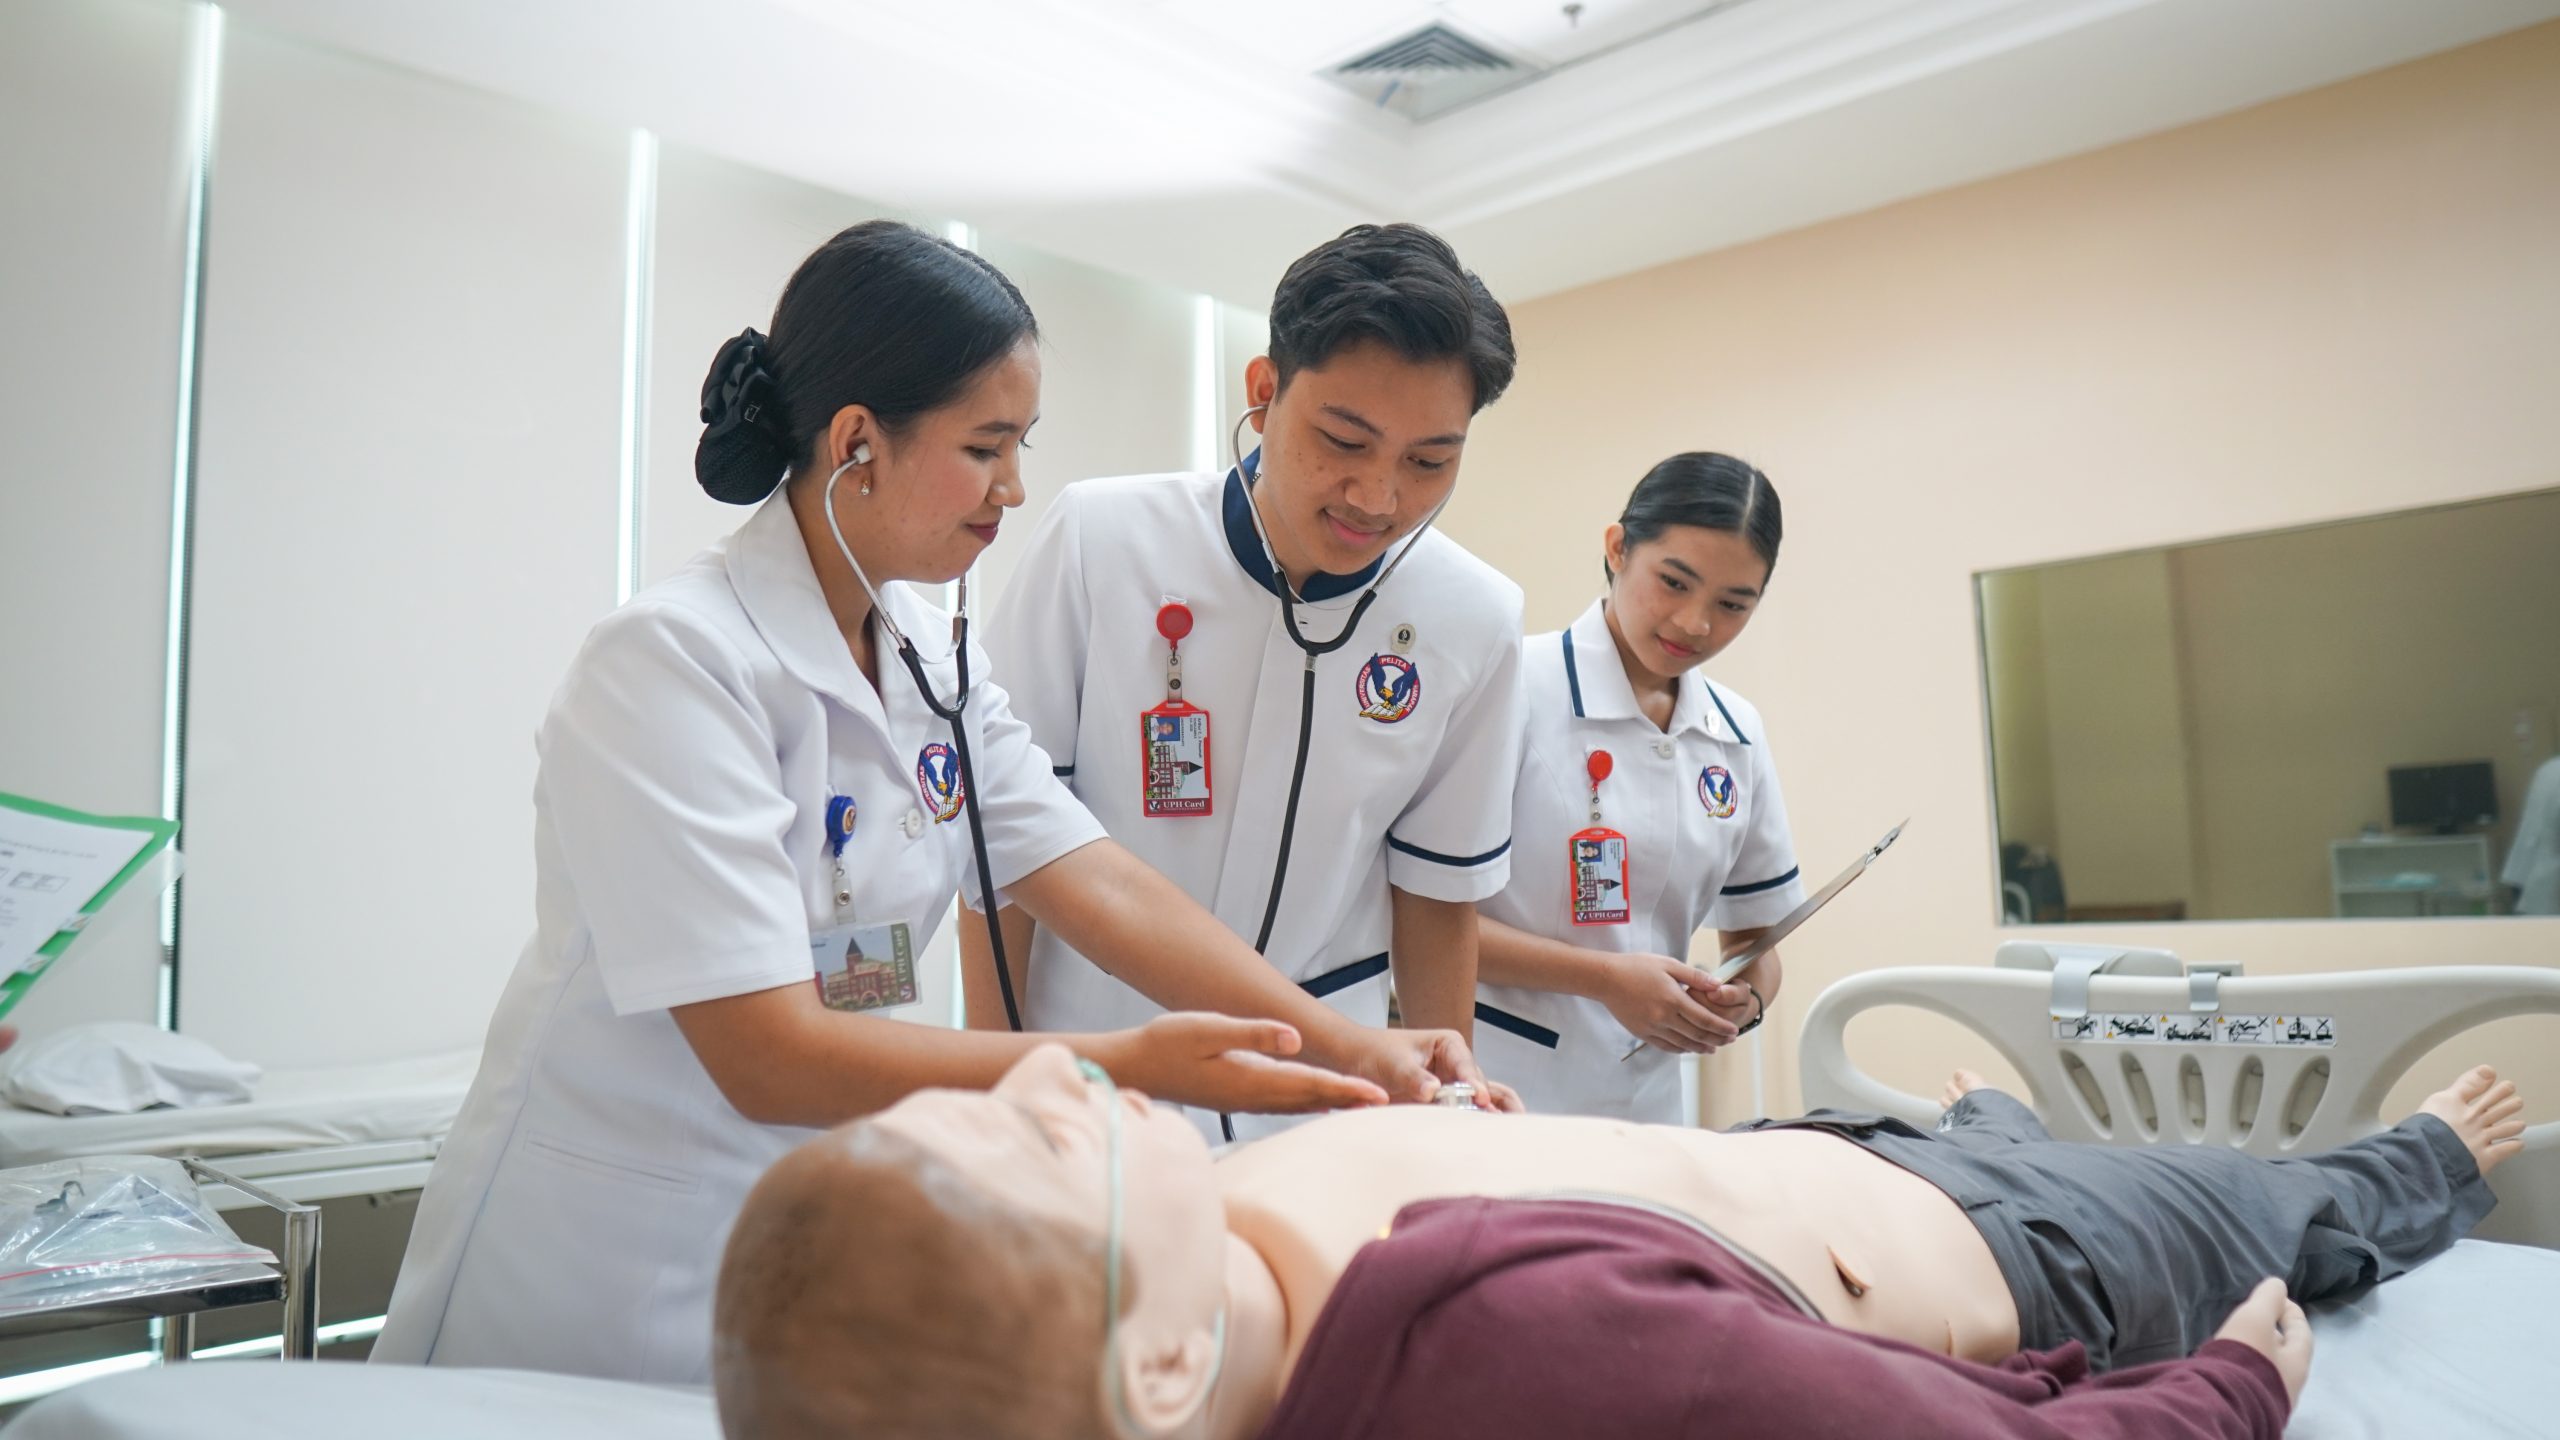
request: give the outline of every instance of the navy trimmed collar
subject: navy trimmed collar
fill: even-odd
[[[1227,471],[1222,503],[1225,538],[1236,561],[1254,581],[1276,597],[1283,594],[1280,577],[1276,572],[1256,526],[1251,501],[1239,467]],[[1384,562],[1383,556],[1360,571],[1346,575],[1317,571],[1299,593],[1303,600],[1313,603],[1337,598],[1362,589],[1374,579]],[[1245,458],[1249,465],[1259,459],[1259,447]]]

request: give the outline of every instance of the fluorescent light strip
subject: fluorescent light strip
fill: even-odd
[[[1217,301],[1206,294],[1193,298],[1193,342],[1194,352],[1192,442],[1191,468],[1196,471],[1212,471],[1218,469],[1220,420],[1218,398],[1222,365],[1220,323]]]
[[[975,251],[978,246],[978,236],[974,227],[965,221],[951,220],[944,225],[944,236],[951,243],[965,249]]]
[[[0,1406],[19,1405],[106,1376],[150,1368],[159,1361],[156,1351],[140,1351],[0,1378]],[[315,1335],[319,1348],[374,1337],[384,1326],[385,1316],[320,1326]],[[195,1359],[219,1359],[281,1355],[282,1336],[272,1336],[197,1350]]]
[[[189,119],[188,176],[172,470],[167,622],[165,628],[161,817],[183,822],[186,675],[191,591],[192,491],[196,461],[196,411],[201,340],[202,282],[210,169],[218,107],[224,11],[216,4],[199,7],[190,34],[194,75]],[[156,1013],[161,1028],[176,1029],[180,890],[174,885],[162,895],[159,939],[162,946]]]
[[[194,1358],[207,1359],[249,1358],[282,1355],[282,1336],[275,1335],[200,1349],[194,1352]],[[317,1348],[377,1336],[385,1325],[387,1316],[376,1317],[335,1323],[318,1327],[315,1338]]]
[[[641,522],[645,489],[647,380],[656,212],[658,144],[653,132],[637,128],[630,136],[627,180],[620,438],[617,505],[616,604],[627,601],[639,583]]]

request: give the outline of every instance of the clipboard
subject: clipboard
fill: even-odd
[[[95,815],[0,791],[0,819],[12,812],[65,826],[140,833],[134,854],[95,890],[15,969],[0,975],[0,1018],[9,1014],[62,955],[84,935],[114,928],[100,919],[113,920],[140,904],[134,897],[160,894],[176,881],[184,860],[172,843],[179,828],[176,822],[159,817]]]
[[[1893,845],[1908,823],[1908,818],[1892,827],[1881,839],[1858,856],[1842,871],[1742,950],[1720,962],[1709,974],[1716,983],[1726,983],[1768,953],[1863,874]],[[1621,1057],[1622,1064],[1648,1048],[1647,1042],[1640,1042]]]

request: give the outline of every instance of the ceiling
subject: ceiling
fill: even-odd
[[[622,0],[224,0],[233,18],[586,116],[913,211],[946,214],[1066,256],[1259,308],[1290,258],[1356,220],[1415,219],[1441,229],[1505,299],[1525,299],[2184,124],[2560,16],[2560,0],[1586,0],[1570,19],[1559,0]],[[1376,103],[1381,81],[1348,91],[1315,72],[1435,20],[1540,74],[1423,122]]]

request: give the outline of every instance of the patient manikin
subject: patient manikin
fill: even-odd
[[[1034,1050],[991,1092],[926,1091],[802,1146],[764,1177],[734,1230],[718,1288],[713,1367],[729,1436],[995,1437],[1646,1434],[1894,1433],[1904,1435],[2278,1435],[2309,1366],[2309,1329],[2277,1276],[2311,1299],[2396,1274],[2453,1243],[2492,1205],[2482,1176],[2516,1148],[2522,1102],[2485,1067],[2465,1073],[2397,1128],[2307,1160],[2263,1161],[2218,1147],[2111,1149],[2052,1142],[2023,1104],[1959,1072],[1937,1133],[1836,1112],[1727,1133],[1589,1119],[1393,1107],[1330,1116],[1214,1159],[1181,1115],[1083,1071],[1062,1046]]]

